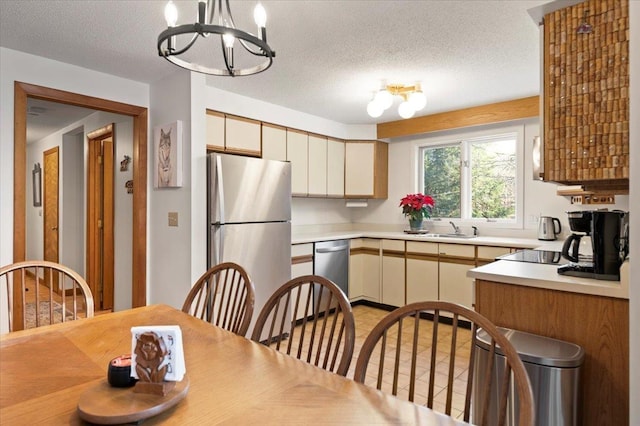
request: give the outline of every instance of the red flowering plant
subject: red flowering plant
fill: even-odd
[[[410,220],[418,221],[430,217],[434,204],[434,200],[431,196],[420,193],[415,194],[409,194],[402,198],[399,206],[401,206],[404,215],[409,217]]]

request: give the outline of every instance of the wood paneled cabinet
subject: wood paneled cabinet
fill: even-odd
[[[206,127],[207,149],[212,151],[216,151],[237,154],[255,156],[261,156],[261,122],[245,118],[225,114],[208,110],[206,112]]]
[[[386,199],[388,195],[388,144],[378,141],[346,141],[345,146],[345,198],[361,198]]]
[[[406,304],[422,301],[439,300],[439,274],[438,243],[426,242],[406,241]]]
[[[327,138],[327,196],[340,198],[344,197],[345,191],[345,142],[337,139]]]
[[[382,297],[381,301],[383,304],[400,307],[405,305],[405,240],[382,240],[382,241],[382,274],[381,289]]]
[[[381,272],[380,253],[381,245],[380,240],[376,239],[363,238],[351,240],[350,253],[349,286],[349,296],[350,300],[355,300],[362,299],[374,302],[380,302],[380,280]]]
[[[520,249],[513,248],[509,247],[489,246],[476,246],[476,266],[481,266],[490,263],[494,262],[497,257],[500,256],[512,253]]]
[[[623,192],[629,190],[629,0],[589,0],[544,15],[543,40],[543,73],[544,180],[570,184],[580,184],[589,190],[605,189]],[[588,22],[592,31],[582,33],[575,30],[581,22]]]
[[[313,274],[313,243],[306,243],[302,244],[294,244],[291,248],[292,257],[291,274],[291,278]],[[295,312],[295,319],[301,319],[304,315],[303,305],[298,307],[298,312]],[[301,300],[306,300],[307,294],[301,294]],[[292,309],[295,307],[294,302],[292,302]]]
[[[304,132],[288,129],[286,130],[287,138],[287,160],[291,162],[292,195],[297,196],[308,196],[308,134]]]
[[[327,197],[327,183],[328,171],[327,167],[328,155],[328,142],[327,137],[310,134],[308,136],[308,176],[307,195],[314,196]]]
[[[471,245],[453,244],[440,243],[438,248],[439,262],[439,296],[440,300],[461,304],[469,308],[473,308],[473,279],[467,276],[467,272],[471,269],[475,267],[475,246]]]
[[[274,125],[263,123],[262,126],[262,158],[273,160],[286,161],[287,159],[287,135],[286,128]]]

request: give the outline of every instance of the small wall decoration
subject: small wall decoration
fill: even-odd
[[[32,173],[32,178],[33,200],[33,207],[39,207],[42,205],[41,182],[41,168],[40,163],[35,163]]]
[[[134,193],[133,192],[133,180],[128,180],[125,184],[125,188],[127,189],[127,193],[130,194]]]
[[[154,187],[158,188],[175,187],[182,187],[182,121],[176,121],[166,125],[155,127],[154,132],[154,149],[155,155],[154,162]]]
[[[128,170],[128,166],[131,161],[131,157],[127,155],[124,155],[124,159],[120,162],[120,170],[121,172],[126,171]]]

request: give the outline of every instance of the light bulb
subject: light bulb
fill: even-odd
[[[390,92],[385,89],[381,89],[375,96],[375,101],[381,105],[384,110],[388,109],[393,103],[393,96]]]
[[[233,48],[235,40],[235,38],[232,34],[228,33],[226,33],[222,36],[223,38],[224,46],[227,48]]]
[[[426,105],[426,98],[423,92],[421,91],[417,91],[410,94],[408,100],[411,104],[413,107],[415,111],[419,111],[423,109]]]
[[[165,7],[164,14],[165,14],[165,18],[168,27],[173,27],[175,26],[177,22],[178,14],[177,9],[174,3],[170,0]]]
[[[379,104],[375,99],[370,101],[367,105],[367,112],[372,118],[376,118],[381,116],[384,110],[380,104]]]
[[[409,101],[405,100],[400,104],[398,108],[398,112],[401,117],[405,119],[411,118],[415,113],[415,110],[413,106]]]
[[[267,18],[266,11],[260,2],[255,6],[254,13],[254,19],[256,24],[259,28],[263,28],[266,26],[266,22]]]

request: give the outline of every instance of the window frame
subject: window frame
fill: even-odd
[[[480,224],[484,226],[517,229],[524,229],[524,147],[525,125],[518,125],[498,126],[487,129],[474,131],[464,130],[451,132],[444,136],[439,136],[416,142],[417,168],[417,180],[419,192],[424,192],[424,176],[423,149],[441,147],[459,144],[462,156],[461,161],[470,160],[471,143],[494,138],[499,138],[514,134],[516,139],[516,171],[515,175],[516,181],[516,206],[515,219],[471,218],[471,167],[461,166],[461,204],[460,209],[462,218],[430,218],[434,222],[453,220],[460,224],[469,226]]]

